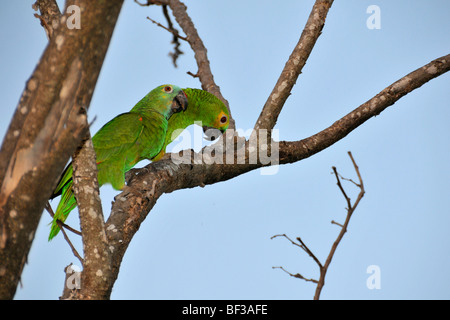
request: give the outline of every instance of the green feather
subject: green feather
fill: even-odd
[[[180,111],[180,105],[175,102],[180,96],[185,99],[185,95],[179,87],[171,85],[164,85],[154,89],[136,104],[130,112],[119,115],[103,126],[92,138],[94,149],[96,153],[99,186],[109,183],[117,190],[121,190],[125,183],[125,173],[136,165],[140,160],[154,158],[163,147],[170,117]],[[70,213],[76,206],[76,201],[72,189],[72,177],[73,171],[72,164],[69,164],[62,176],[54,192],[52,198],[61,194],[61,198],[54,216],[49,237],[50,241],[59,231],[57,220],[64,222]]]
[[[189,106],[185,112],[175,114],[170,118],[164,143],[161,152],[151,161],[158,161],[164,156],[166,148],[185,128],[197,122],[201,122],[202,126],[218,129],[223,132],[228,128],[230,118],[228,109],[223,102],[214,95],[206,91],[198,89],[186,88],[182,90],[184,91],[188,99]]]

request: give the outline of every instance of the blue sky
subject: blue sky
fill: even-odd
[[[450,131],[448,127],[450,116],[450,74],[445,74],[411,93],[331,147],[312,157],[297,163],[280,166],[276,175],[261,175],[259,170],[210,186],[173,192],[160,198],[129,246],[111,299],[312,299],[316,285],[290,277],[271,266],[281,266],[293,273],[299,272],[306,277],[318,278],[318,268],[310,257],[284,239],[269,240],[275,234],[285,233],[292,238],[300,236],[323,263],[340,229],[330,220],[345,221],[346,205],[330,168],[335,165],[343,176],[357,179],[346,151],[352,151],[364,179],[366,194],[356,211],[329,269],[322,299],[450,299],[450,236],[448,230],[450,223]],[[277,122],[280,140],[298,140],[318,132],[349,112],[401,77],[450,51],[448,14],[450,3],[444,0],[418,1],[336,0],[329,13],[325,27]],[[188,11],[205,43],[215,80],[230,105],[237,127],[245,130],[252,128],[286,61],[298,40],[314,1],[275,2],[271,1],[198,1],[187,1]],[[190,47],[183,41],[181,49],[185,52],[174,69],[168,54],[172,50],[171,35],[147,20],[147,16],[164,23],[160,7],[140,7],[129,0],[124,5],[89,108],[89,118],[98,117],[92,128],[93,133],[117,114],[127,111],[149,91],[160,84],[171,83],[184,87],[201,87],[198,81],[185,73],[198,71]],[[0,15],[2,49],[0,53],[1,108],[0,133],[3,137],[23,89],[47,43],[45,33],[31,8],[32,1],[9,1],[3,5]],[[56,299],[62,294],[65,265],[79,264],[62,237],[47,243],[50,218],[44,211],[15,299]],[[366,8],[377,4],[381,10],[381,30],[371,30],[366,27]],[[367,267],[379,266],[381,289],[367,288]],[[104,212],[108,215],[115,191],[107,185],[101,189]],[[353,201],[359,191],[350,184],[344,184]],[[68,220],[69,224],[79,227],[75,210]]]

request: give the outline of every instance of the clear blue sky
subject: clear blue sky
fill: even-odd
[[[293,238],[300,236],[323,263],[340,229],[330,220],[344,221],[346,204],[336,185],[331,167],[336,166],[342,175],[356,179],[347,151],[351,150],[361,170],[367,193],[354,215],[331,264],[322,294],[322,299],[450,299],[450,169],[450,128],[450,74],[446,74],[416,90],[333,146],[310,158],[294,164],[281,166],[276,175],[263,176],[257,170],[228,181],[205,187],[178,191],[162,196],[137,233],[126,254],[112,294],[112,299],[312,299],[316,285],[290,277],[271,266],[282,266],[291,272],[318,279],[318,268],[306,254],[283,239],[269,240],[275,234],[285,233]],[[444,0],[414,1],[349,0],[334,2],[321,36],[278,120],[280,140],[298,140],[320,131],[401,77],[432,60],[450,52],[450,2]],[[288,1],[283,3],[257,0],[237,1],[187,1],[188,10],[207,48],[215,80],[228,100],[238,129],[252,128],[287,59],[298,40],[314,1]],[[184,41],[178,69],[174,68],[169,57],[171,35],[147,20],[147,16],[164,23],[160,7],[143,8],[129,0],[124,4],[89,110],[89,119],[96,117],[93,133],[117,114],[127,111],[152,88],[164,83],[172,83],[184,87],[201,87],[198,81],[185,73],[198,71],[191,50]],[[2,49],[0,53],[0,93],[2,97],[0,133],[3,137],[23,89],[47,43],[45,32],[33,14],[30,1],[5,1],[0,14]],[[65,265],[79,263],[61,236],[47,243],[50,217],[44,212],[16,295],[16,299],[56,299],[62,294]],[[381,30],[369,30],[366,25],[368,5],[378,5],[381,10]],[[381,273],[381,288],[369,290],[367,267],[377,265]],[[106,216],[116,192],[109,187],[102,187],[101,194]],[[354,201],[358,191],[351,184],[345,184]],[[78,218],[74,211],[67,221],[78,228]]]

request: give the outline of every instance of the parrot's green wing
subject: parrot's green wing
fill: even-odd
[[[186,110],[188,101],[184,92],[179,87],[171,85],[163,85],[154,89],[136,104],[130,112],[119,115],[103,126],[92,138],[94,149],[96,153],[99,187],[106,183],[111,183],[114,188],[118,190],[122,189],[125,183],[125,172],[129,170],[138,162],[143,159],[151,159],[159,153],[164,143],[169,118],[175,113]],[[72,164],[68,165],[62,176],[51,198],[61,195],[61,199],[59,203],[53,219],[49,240],[53,238],[59,231],[57,220],[64,222],[71,210],[76,207],[76,201],[72,189]]]
[[[135,164],[143,159],[150,159],[159,153],[162,147],[167,128],[167,120],[160,114],[156,112],[150,112],[145,116],[135,113],[125,113],[118,116],[102,127],[96,135],[92,138],[95,151],[97,156],[98,176],[99,185],[106,183],[111,183],[116,190],[122,189],[124,185],[125,172],[135,166]]]
[[[150,158],[156,155],[160,150],[163,144],[163,139],[159,138],[165,136],[167,125],[167,120],[161,115],[155,112],[153,118],[147,117],[134,113],[125,113],[118,116],[103,126],[92,139],[97,158],[98,179],[99,187],[106,183],[111,183],[114,188],[118,190],[122,189],[125,183],[125,172],[132,168],[137,162],[145,158]],[[57,208],[52,224],[49,239],[52,239],[59,231],[57,220],[64,222],[71,210],[75,209],[76,201],[72,189],[72,177],[73,169],[71,163],[65,171],[55,191],[54,197],[61,194],[62,196]]]

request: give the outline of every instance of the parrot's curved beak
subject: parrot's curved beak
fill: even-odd
[[[172,112],[173,113],[177,113],[183,111],[183,112],[187,109],[188,105],[188,100],[186,94],[183,92],[185,91],[180,90],[180,91],[175,97],[172,102],[172,108],[171,106]]]
[[[212,127],[204,126],[203,125],[203,130],[205,135],[204,139],[209,141],[213,141],[218,138],[221,137],[219,136],[225,132],[225,129],[217,129]]]

